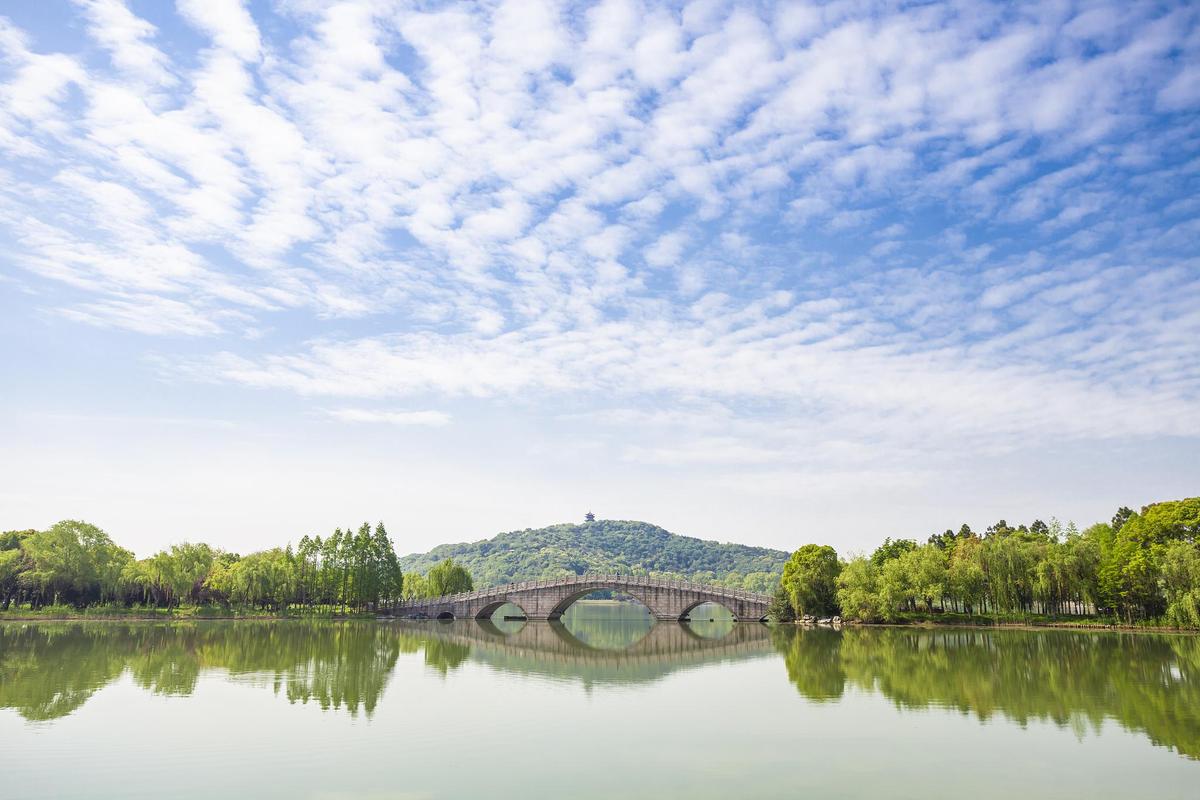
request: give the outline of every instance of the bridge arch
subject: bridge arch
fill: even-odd
[[[657,612],[654,607],[635,591],[631,591],[629,587],[616,587],[598,582],[594,585],[584,585],[573,588],[553,608],[547,617],[552,620],[556,620],[562,617],[566,610],[576,602],[595,592],[610,590],[633,597],[639,603],[648,610],[651,616],[656,616]]]
[[[679,617],[681,622],[688,619],[692,611],[701,606],[707,604],[717,605],[729,613],[732,618],[736,621],[738,618],[736,611],[719,598],[700,598],[685,607]]]
[[[485,604],[474,615],[475,619],[480,620],[491,620],[497,610],[506,605],[512,605],[520,609],[522,616],[528,617],[527,611],[518,603],[506,597],[502,597]]]

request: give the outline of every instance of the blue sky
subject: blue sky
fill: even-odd
[[[1196,494],[1200,481],[1200,14],[1186,3],[537,3],[275,2],[43,2],[0,5],[0,438],[0,526],[41,527],[66,516],[91,519],[143,554],[171,541],[201,538],[242,552],[366,519],[386,519],[401,551],[583,516],[648,519],[683,534],[791,548],[811,540],[860,551],[886,536],[922,537],[963,522],[1106,519],[1116,507]]]

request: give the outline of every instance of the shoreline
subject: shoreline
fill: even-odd
[[[1138,633],[1200,634],[1200,629],[1163,626],[1140,626],[1109,623],[1094,623],[1055,621],[1006,621],[1002,622],[913,620],[894,622],[844,622],[838,627],[880,627],[941,629],[948,628],[994,629],[1001,628],[1012,630],[1045,630],[1049,629],[1083,631]],[[796,621],[791,623],[784,623],[808,628],[833,626],[806,624]]]
[[[11,622],[165,622],[171,623],[205,621],[375,621],[380,615],[369,613],[364,614],[330,615],[284,615],[280,614],[180,615],[157,614],[99,615],[77,614],[32,615],[27,614],[11,616],[0,614],[0,623]]]

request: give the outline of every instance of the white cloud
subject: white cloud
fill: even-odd
[[[656,267],[668,267],[676,265],[679,261],[687,244],[687,238],[685,234],[677,230],[663,235],[645,251],[644,256],[647,263]]]
[[[210,36],[218,47],[226,49],[243,60],[253,60],[259,56],[261,44],[259,32],[249,13],[240,0],[177,0],[178,11],[194,26]]]
[[[151,295],[135,295],[127,298],[117,298],[60,309],[60,313],[67,318],[94,325],[116,327],[144,334],[198,336],[215,334],[220,330],[218,323],[208,316],[200,314],[191,306],[185,303]]]
[[[432,410],[412,411],[396,411],[355,408],[340,408],[325,411],[329,416],[340,421],[362,423],[380,423],[401,426],[440,427],[451,423],[451,417],[447,413]]]
[[[0,210],[12,262],[52,288],[39,300],[70,319],[157,335],[212,336],[218,356],[177,358],[191,374],[312,395],[406,399],[424,393],[530,403],[569,396],[589,405],[715,401],[787,430],[791,444],[873,437],[891,446],[1000,447],[1026,436],[1193,435],[1196,394],[1194,210],[1180,202],[1195,174],[1194,133],[1181,119],[1194,105],[1195,12],[1102,5],[1080,11],[934,3],[905,9],[691,4],[679,11],[616,0],[577,10],[546,2],[426,9],[384,2],[266,6],[180,0],[177,13],[207,39],[191,54],[117,0],[79,1],[89,33],[108,59],[45,51],[36,36],[0,21],[0,147],[8,160]],[[728,461],[777,451],[763,431],[746,429],[720,450]],[[642,455],[687,453],[678,441],[640,444]],[[246,344],[283,318],[292,334]],[[1164,225],[1156,203],[1180,216]]]
[[[175,77],[171,74],[166,55],[152,44],[157,29],[151,24],[133,14],[122,0],[74,0],[82,9],[89,22],[88,32],[101,46],[108,50],[114,66],[152,85],[163,84],[168,85],[176,83]]]

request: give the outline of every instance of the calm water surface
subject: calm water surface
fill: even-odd
[[[0,798],[256,797],[321,798],[647,797],[996,798],[1200,798],[1200,637],[1110,633],[887,629],[805,630],[716,622],[657,624],[616,607],[575,607],[565,624],[530,623],[262,622],[0,624]]]

